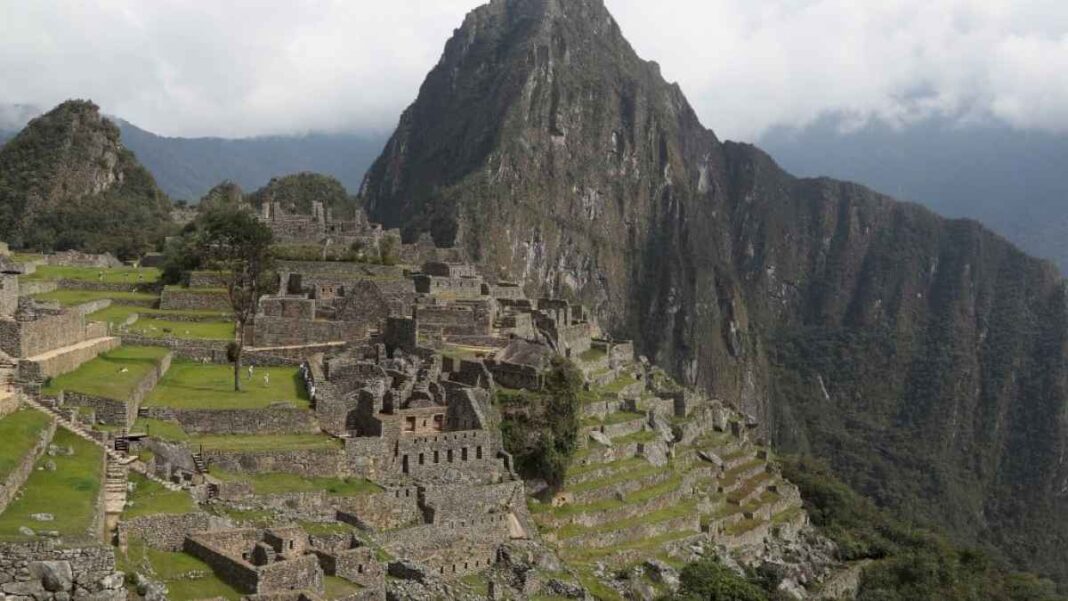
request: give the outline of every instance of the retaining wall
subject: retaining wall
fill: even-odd
[[[40,434],[38,441],[22,458],[18,464],[0,485],[0,514],[4,511],[24,484],[32,472],[36,461],[47,448],[53,438],[57,423],[53,420]]]

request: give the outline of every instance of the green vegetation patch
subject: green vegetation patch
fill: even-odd
[[[189,493],[182,491],[171,491],[160,484],[135,473],[130,473],[130,480],[135,486],[127,498],[129,506],[123,513],[124,519],[130,519],[142,516],[162,514],[183,514],[195,511],[197,507]]]
[[[382,488],[370,481],[363,479],[351,479],[306,477],[283,473],[257,474],[252,475],[242,474],[232,474],[212,469],[211,474],[223,481],[246,481],[251,483],[256,494],[261,495],[324,491],[329,495],[341,497],[354,496],[382,492]]]
[[[225,322],[193,322],[171,321],[149,318],[142,318],[126,328],[128,332],[149,338],[162,339],[171,338],[191,340],[219,340],[226,341],[235,339],[235,327],[233,323]]]
[[[189,440],[190,436],[187,434],[179,423],[172,421],[151,419],[147,418],[138,418],[130,432],[147,434],[158,439],[175,442],[183,442]]]
[[[22,489],[22,496],[10,504],[4,513],[0,515],[0,538],[11,539],[22,538],[18,531],[22,525],[37,531],[56,531],[65,536],[85,536],[94,519],[96,502],[101,488],[103,460],[103,450],[87,441],[61,428],[56,434],[53,443],[62,448],[72,447],[74,454],[68,455],[44,456],[38,460],[37,467],[44,468],[54,462],[55,470],[35,469]],[[53,514],[54,521],[35,521],[31,514]]]
[[[104,299],[109,299],[115,302],[142,303],[153,303],[159,300],[157,296],[151,293],[107,291],[61,289],[33,296],[36,300],[47,302],[56,302],[65,306],[74,306]]]
[[[64,390],[118,400],[127,400],[145,376],[158,367],[162,359],[168,352],[166,348],[152,347],[121,347],[101,355],[84,364],[75,371],[53,378],[44,389],[42,393],[53,395]]]
[[[190,437],[189,444],[194,448],[202,447],[206,451],[244,452],[284,451],[289,450],[336,450],[342,448],[342,443],[337,439],[325,435],[315,434],[279,434],[275,435],[214,435]]]
[[[325,592],[324,599],[329,600],[342,599],[351,595],[363,589],[358,585],[342,578],[335,576],[324,576],[323,580]]]
[[[184,553],[159,551],[148,547],[140,540],[130,540],[125,554],[116,553],[118,568],[129,573],[149,571],[168,588],[168,599],[181,600],[212,599],[220,597],[232,601],[236,601],[241,598],[241,594],[213,574],[211,567],[193,556]]]
[[[280,402],[285,402],[296,408],[305,409],[310,408],[310,400],[297,368],[282,367],[254,368],[252,380],[248,379],[247,369],[242,370],[241,376],[242,391],[233,390],[233,367],[226,365],[206,365],[185,360],[175,360],[167,373],[144,403],[145,407],[167,407],[177,409],[261,409]],[[265,384],[265,375],[270,377]]]
[[[50,281],[65,280],[71,280],[89,282],[99,282],[109,284],[151,284],[159,281],[161,274],[160,269],[152,268],[118,267],[108,268],[74,267],[42,265],[37,267],[34,273],[21,277],[27,280],[46,280]]]
[[[41,412],[30,409],[22,409],[0,419],[0,445],[0,482],[6,481],[7,478],[39,441],[41,432],[47,428],[51,420],[48,416]]]
[[[122,324],[132,315],[136,314],[145,319],[157,319],[166,321],[219,322],[232,322],[232,316],[228,313],[216,311],[187,311],[152,309],[140,306],[120,305],[116,304],[88,316],[90,320],[105,322],[115,324]]]

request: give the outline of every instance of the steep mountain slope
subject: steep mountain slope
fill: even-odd
[[[825,179],[796,180],[755,147],[722,141],[701,125],[679,88],[662,81],[657,65],[639,60],[600,0],[496,0],[468,15],[365,180],[362,198],[373,219],[402,228],[409,239],[428,231],[440,245],[458,244],[490,270],[525,282],[530,292],[575,296],[590,304],[615,335],[634,337],[641,351],[688,383],[703,386],[758,417],[781,447],[826,456],[850,483],[908,516],[946,526],[959,540],[989,542],[1032,569],[1068,578],[1067,523],[1059,518],[1068,507],[1068,468],[1065,464],[1068,332],[1065,287],[1053,266],[1028,257],[974,222],[945,220],[918,206],[897,202],[857,185]]]
[[[157,187],[152,177],[122,144],[118,128],[100,115],[98,107],[88,101],[68,101],[33,121],[0,150],[0,237],[16,246],[41,250],[75,248],[97,251],[111,251],[124,256],[132,256],[149,249],[161,239],[169,224],[170,201]]]
[[[1019,130],[991,123],[962,125],[951,119],[934,117],[896,128],[876,121],[858,129],[843,130],[841,118],[830,116],[802,129],[776,129],[762,136],[760,144],[785,167],[798,174],[825,175],[858,181],[906,199],[916,200],[944,215],[978,219],[1034,255],[1056,261],[1064,273],[1068,268],[1068,217],[1065,208],[1068,197],[1068,181],[1063,168],[1063,158],[1068,155],[1068,135]]]
[[[381,150],[385,140],[373,134],[311,134],[303,136],[275,136],[241,139],[201,138],[174,138],[158,136],[124,121],[118,121],[124,140],[156,178],[163,189],[174,198],[193,200],[200,198],[221,180],[228,179],[249,190],[266,185],[272,177],[304,171],[324,173],[336,177],[351,191],[357,191],[364,172]]]

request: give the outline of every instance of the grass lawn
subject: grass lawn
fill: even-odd
[[[131,284],[150,284],[159,281],[161,274],[160,270],[155,268],[141,268],[127,267],[103,268],[53,266],[46,265],[37,267],[36,272],[22,277],[28,280],[74,280],[92,282]]]
[[[123,323],[131,314],[137,314],[144,319],[153,319],[166,320],[181,316],[186,316],[204,322],[231,322],[231,318],[228,313],[213,311],[183,311],[152,309],[144,307],[123,305],[112,305],[112,306],[92,314],[88,316],[90,320],[119,324]]]
[[[191,448],[197,449],[201,446],[207,451],[251,452],[281,450],[333,450],[342,448],[342,443],[338,440],[328,436],[319,434],[280,434],[276,435],[213,435],[190,437],[189,444]]]
[[[619,393],[625,388],[638,382],[638,381],[631,373],[624,373],[612,382],[606,385],[602,390],[607,393]]]
[[[120,347],[84,364],[75,371],[53,378],[42,391],[45,394],[57,394],[62,389],[112,399],[123,400],[128,398],[138,383],[152,370],[156,368],[160,361],[168,352],[166,348],[150,347]]]
[[[228,481],[247,481],[252,484],[256,494],[264,495],[271,494],[280,494],[296,492],[313,492],[323,490],[329,495],[342,497],[347,496],[354,496],[382,492],[382,488],[368,480],[360,479],[350,479],[303,477],[291,474],[277,473],[252,475],[240,474],[233,474],[212,470],[211,474],[221,480]]]
[[[103,299],[110,299],[116,302],[147,302],[159,300],[156,295],[147,293],[86,290],[77,290],[62,289],[33,296],[36,300],[48,302],[56,302],[65,306],[73,306]]]
[[[181,425],[177,422],[144,418],[138,418],[130,432],[144,433],[156,438],[163,440],[175,442],[183,442],[189,440],[190,436],[185,432]]]
[[[43,413],[32,409],[22,409],[0,419],[0,448],[0,482],[4,481],[30,451],[39,440],[40,433],[45,430],[50,422],[50,418]]]
[[[168,589],[168,598],[177,601],[207,599],[221,597],[228,600],[236,601],[242,597],[240,593],[213,574],[210,566],[196,558],[184,553],[159,551],[146,547],[140,540],[130,541],[126,555],[117,552],[118,568],[128,572],[143,571],[145,563],[149,565],[156,578],[164,583]],[[193,573],[209,575],[196,578],[187,577]]]
[[[233,391],[233,367],[226,365],[206,365],[189,361],[175,360],[171,368],[144,403],[148,407],[168,407],[178,409],[259,409],[280,402],[289,402],[293,407],[305,409],[310,407],[310,402],[297,368],[284,367],[256,368],[252,381],[248,380],[247,369],[243,369],[241,375],[242,392]],[[269,385],[264,385],[264,374],[269,374]]]
[[[339,599],[349,596],[361,590],[362,587],[339,577],[333,576],[324,576],[324,582],[325,592],[324,599],[330,600]]]
[[[235,325],[230,322],[192,322],[170,321],[143,317],[126,328],[128,332],[151,338],[173,338],[193,340],[233,340],[235,336]]]
[[[103,450],[61,428],[56,434],[53,442],[60,447],[72,447],[75,453],[69,456],[59,455],[54,457],[44,456],[38,462],[39,467],[51,459],[56,465],[55,473],[45,470],[33,472],[22,489],[22,496],[10,504],[4,513],[0,515],[0,538],[20,538],[18,532],[19,526],[26,526],[34,530],[57,531],[66,536],[85,536],[93,520],[96,501],[101,488],[103,457]],[[37,513],[50,513],[55,517],[54,521],[38,522],[29,516]]]
[[[181,514],[194,512],[197,508],[190,494],[184,491],[172,491],[165,488],[159,483],[149,480],[138,474],[130,473],[130,481],[136,485],[126,499],[132,504],[123,512],[123,519],[129,519],[148,515],[167,514]]]

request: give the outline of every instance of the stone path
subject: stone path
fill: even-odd
[[[54,410],[29,397],[24,397],[24,401],[27,405],[56,419],[59,425],[81,438],[103,449],[107,455],[109,464],[113,462],[119,466],[132,470],[172,491],[182,491],[182,487],[158,477],[150,472],[145,464],[133,456],[116,451],[91,435],[81,426],[67,419]]]

